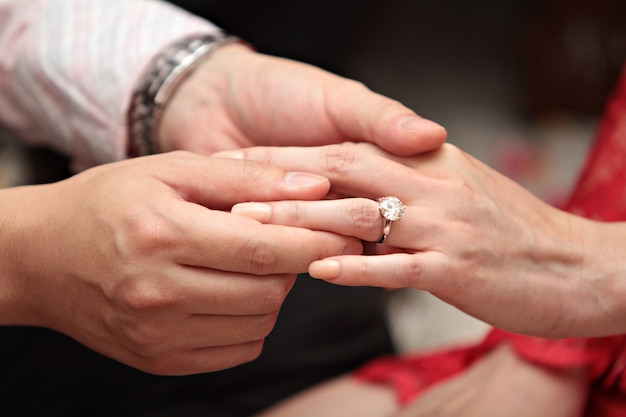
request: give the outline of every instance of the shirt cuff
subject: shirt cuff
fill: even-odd
[[[98,164],[126,158],[127,136],[126,118],[132,92],[139,78],[153,57],[169,45],[186,36],[200,34],[216,34],[220,31],[215,25],[172,5],[157,0],[15,0],[14,5],[0,6],[0,21],[9,21],[4,29],[0,29],[0,84],[0,123],[5,125],[21,139],[34,143],[51,145],[71,156],[76,171]]]

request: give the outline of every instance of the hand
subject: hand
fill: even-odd
[[[392,417],[479,417],[488,416],[509,417],[577,417],[583,414],[586,397],[587,383],[583,370],[555,371],[537,366],[518,358],[510,347],[503,345],[477,362],[465,372],[435,386],[402,411]]]
[[[386,256],[341,256],[315,262],[309,268],[310,275],[343,285],[367,285],[393,288],[410,287],[426,290],[478,318],[510,331],[543,336],[594,335],[610,334],[623,329],[623,303],[612,285],[618,275],[611,275],[612,268],[622,259],[617,237],[625,231],[614,225],[608,227],[565,213],[547,205],[513,182],[451,145],[444,145],[440,150],[413,158],[394,157],[368,144],[346,144],[307,149],[291,148],[254,148],[241,151],[239,157],[269,163],[287,169],[297,168],[327,176],[338,194],[366,197],[316,202],[278,202],[270,204],[245,204],[234,207],[232,212],[249,215],[267,223],[291,225],[355,236],[374,243],[381,236],[383,224],[375,198],[390,195],[399,197],[406,207],[404,218],[393,223],[386,243],[382,245],[369,244],[368,253]],[[608,277],[602,282],[589,277]]]
[[[410,155],[438,148],[445,140],[446,132],[441,126],[417,116],[409,109],[397,102],[370,91],[360,83],[340,77],[306,64],[256,53],[241,45],[230,45],[218,49],[183,82],[165,109],[157,141],[158,147],[163,151],[182,149],[204,154],[259,145],[284,146],[310,146],[343,142],[347,140],[373,142],[395,154]]]
[[[156,374],[187,374],[221,369],[252,360],[259,354],[265,338],[274,325],[278,311],[298,272],[304,271],[313,260],[343,253],[361,253],[362,247],[357,239],[283,226],[263,225],[254,220],[226,212],[234,203],[247,200],[290,199],[319,199],[329,191],[328,180],[319,176],[285,171],[252,162],[210,158],[183,152],[176,152],[100,166],[55,184],[3,190],[0,205],[2,235],[0,239],[0,324],[32,325],[48,327],[69,335],[92,349],[139,369]]]

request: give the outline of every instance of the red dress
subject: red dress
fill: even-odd
[[[478,345],[426,355],[385,358],[373,362],[354,373],[357,378],[371,382],[387,384],[393,387],[402,403],[409,403],[427,388],[462,371],[501,343],[509,343],[520,357],[535,364],[553,369],[586,368],[589,384],[589,395],[584,417],[626,417],[626,335],[599,338],[545,339],[518,335],[495,329]],[[572,196],[563,209],[585,217],[606,221],[626,221],[626,67],[624,67],[621,78],[600,122],[595,142]]]

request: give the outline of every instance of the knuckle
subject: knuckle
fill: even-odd
[[[342,144],[340,145],[332,145],[328,146],[324,156],[325,156],[325,170],[330,174],[336,176],[343,176],[354,170],[355,163],[358,159],[357,152],[357,147],[346,144]]]
[[[197,159],[198,156],[189,151],[183,150],[175,150],[173,151],[156,155],[154,159],[159,161],[158,165],[153,165],[155,170],[158,172],[167,172],[174,176],[189,169],[189,163]]]
[[[447,142],[441,146],[445,153],[453,157],[457,157],[464,154],[459,147],[451,143]]]
[[[291,205],[290,209],[286,213],[288,217],[286,220],[287,224],[295,226],[300,226],[303,220],[307,218],[307,209],[306,205],[299,201],[294,201]]]
[[[380,216],[379,210],[372,210],[372,206],[371,203],[364,201],[357,201],[356,199],[348,206],[346,215],[349,220],[349,223],[358,235],[380,229],[379,228]]]
[[[141,278],[134,278],[125,280],[114,289],[112,296],[117,303],[122,305],[125,309],[137,312],[162,310],[174,304],[173,292],[166,288],[161,284],[151,279]]]
[[[155,212],[143,212],[129,217],[126,221],[126,231],[120,241],[120,247],[125,248],[135,256],[146,256],[151,254],[157,249],[167,250],[172,249],[176,244],[173,238],[176,234],[171,232],[167,222],[160,215]]]
[[[459,191],[465,193],[475,191],[471,181],[465,176],[461,174],[456,174],[451,178],[451,182],[454,187]]]
[[[261,182],[267,174],[270,169],[270,165],[259,163],[255,161],[243,160],[241,164],[242,170],[242,176],[248,183],[255,184]]]
[[[256,326],[258,338],[261,339],[267,337],[271,332],[274,329],[278,315],[278,311],[269,314],[265,314],[257,316],[256,321]]]
[[[457,146],[453,144],[449,143],[443,144],[438,153],[439,157],[447,163],[454,165],[459,165],[457,164],[471,162],[472,158],[466,153]]]
[[[280,309],[288,293],[288,289],[281,285],[271,285],[270,288],[266,288],[264,292],[263,302],[261,307],[263,312],[271,313],[276,312]]]
[[[258,162],[259,163],[263,163],[271,165],[280,166],[276,162],[276,158],[281,159],[275,153],[273,147],[268,147],[258,146],[256,147],[247,149],[243,151],[245,155],[250,155],[250,159]]]
[[[141,321],[136,321],[126,327],[125,332],[126,340],[126,344],[128,348],[137,355],[147,360],[154,360],[163,354],[166,350],[166,345],[168,341],[168,336],[162,327],[158,323],[151,320],[145,320]]]
[[[277,275],[273,276],[266,276],[261,280],[256,280],[261,285],[257,285],[251,298],[254,315],[277,315],[281,308],[283,303],[292,287],[295,279],[295,275]]]
[[[273,272],[277,268],[279,261],[279,256],[277,248],[274,245],[267,242],[261,242],[256,239],[243,244],[238,253],[239,258],[244,260],[252,273],[264,274]]]
[[[274,271],[276,269],[278,262],[278,254],[276,250],[273,246],[261,245],[263,246],[256,246],[251,253],[250,262],[253,271],[263,272],[265,273]]]
[[[247,348],[243,354],[240,363],[250,362],[258,358],[261,354],[263,349],[264,343],[264,339],[256,341],[247,344]]]
[[[414,257],[410,257],[406,266],[407,268],[404,273],[404,277],[405,281],[403,285],[408,288],[414,287],[416,282],[419,282],[423,280],[425,272],[424,264],[418,258]]]

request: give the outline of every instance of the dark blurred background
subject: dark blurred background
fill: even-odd
[[[524,111],[537,115],[563,110],[586,114],[597,114],[626,54],[626,3],[622,0],[554,0],[532,1],[510,0],[484,0],[476,2],[445,0],[390,0],[381,3],[368,0],[320,0],[315,2],[232,0],[175,0],[176,4],[212,20],[222,27],[247,39],[261,51],[305,61],[348,76],[360,74],[355,66],[361,63],[359,57],[366,55],[376,65],[394,73],[425,75],[429,69],[437,68],[471,78],[474,72],[490,65],[513,73],[513,81],[524,87]]]

